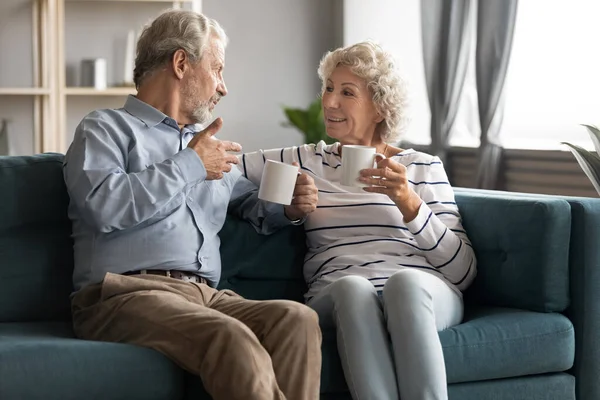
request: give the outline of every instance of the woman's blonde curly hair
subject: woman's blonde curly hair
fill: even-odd
[[[365,41],[326,53],[319,64],[318,74],[322,82],[322,93],[326,88],[326,82],[336,67],[340,65],[348,66],[355,75],[366,81],[367,85],[371,92],[373,101],[377,110],[384,119],[379,132],[383,141],[389,143],[398,141],[408,122],[407,114],[408,96],[406,84],[398,72],[392,56],[377,44],[371,41]]]

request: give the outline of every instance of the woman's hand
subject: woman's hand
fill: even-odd
[[[288,219],[293,220],[302,219],[315,210],[318,202],[318,189],[312,177],[304,173],[298,175],[294,191],[292,203],[288,206],[284,206],[285,214]],[[294,162],[293,165],[298,166],[298,163]]]
[[[403,215],[405,222],[411,222],[417,215],[422,201],[415,191],[411,188],[406,175],[406,167],[403,165],[391,159],[384,159],[378,162],[376,169],[365,169],[361,171],[360,181],[371,186],[362,189],[368,192],[386,194],[397,206]]]

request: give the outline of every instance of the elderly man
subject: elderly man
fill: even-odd
[[[75,253],[74,294],[71,300],[75,333],[83,339],[129,343],[152,348],[166,355],[188,371],[201,377],[207,391],[216,399],[318,399],[321,362],[321,335],[316,314],[303,304],[287,301],[250,301],[230,291],[215,289],[220,277],[219,231],[223,225],[228,207],[253,224],[259,232],[266,234],[293,223],[300,223],[316,207],[317,191],[313,181],[305,175],[298,176],[293,205],[284,207],[258,201],[256,188],[233,167],[239,159],[228,151],[241,152],[240,145],[213,137],[223,124],[219,118],[199,133],[194,124],[207,122],[215,105],[227,92],[222,75],[227,37],[217,22],[197,13],[171,10],[162,14],[146,27],[139,39],[134,77],[138,93],[129,97],[122,109],[95,111],[86,116],[79,125],[64,163],[64,176],[71,199],[69,215],[72,220]]]

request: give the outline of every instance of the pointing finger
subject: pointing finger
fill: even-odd
[[[239,143],[228,141],[223,141],[223,143],[225,147],[225,151],[237,152],[241,152],[242,151],[242,147]]]

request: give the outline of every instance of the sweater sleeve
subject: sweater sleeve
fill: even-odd
[[[240,161],[238,166],[243,176],[259,187],[266,160],[272,160],[289,164],[296,162],[300,164],[302,173],[307,171],[302,171],[302,160],[314,155],[314,146],[310,145],[304,145],[299,147],[295,146],[291,147],[257,151],[243,154],[239,157]]]
[[[461,290],[465,290],[476,276],[476,260],[473,248],[463,227],[459,210],[455,201],[453,189],[450,184],[442,163],[438,157],[432,157],[430,161],[425,163],[412,163],[407,166],[407,173],[410,184],[422,200],[417,217],[405,225],[412,234],[423,255],[431,265],[440,271],[448,281],[455,285]]]
[[[236,165],[241,175],[236,184],[232,193],[232,197],[229,207],[230,211],[251,223],[260,234],[269,234],[292,223],[285,215],[283,206],[258,199],[258,190],[266,160],[273,160],[290,164],[294,162],[299,162],[304,157],[303,153],[307,150],[306,146],[301,146],[257,151],[248,153],[238,156],[240,162]]]

